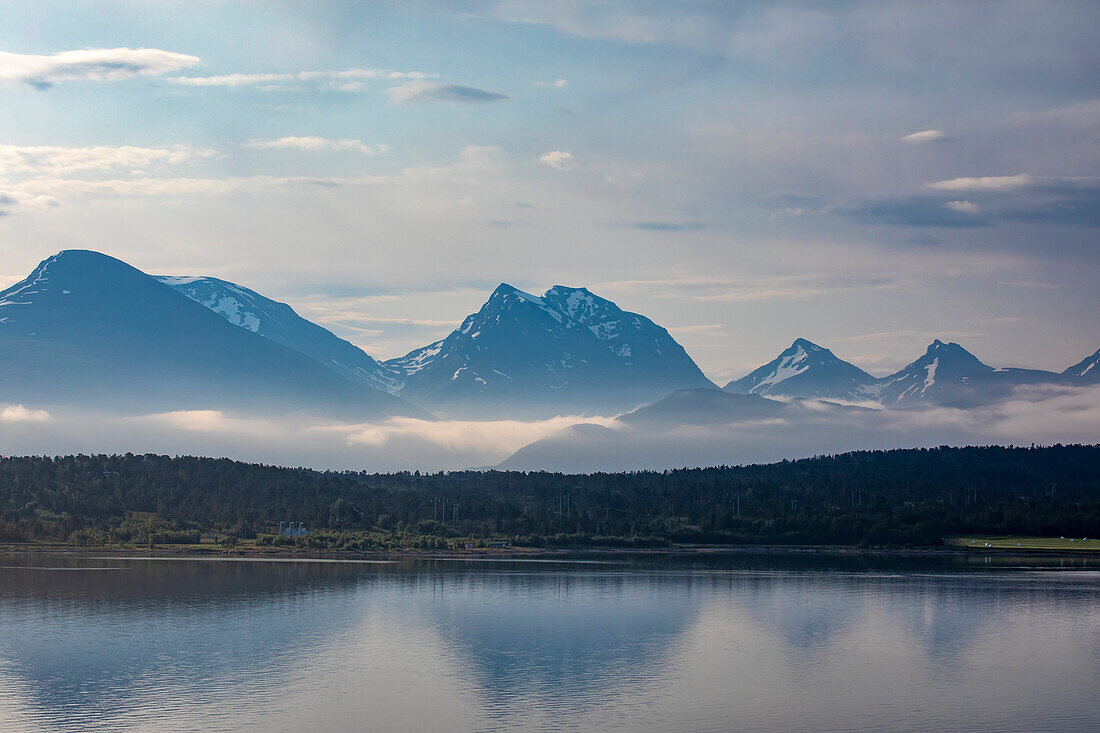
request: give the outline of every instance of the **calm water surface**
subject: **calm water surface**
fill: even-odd
[[[793,731],[1100,731],[1100,574],[1095,569],[998,567],[951,560],[724,556],[579,558],[567,561],[406,561],[378,563],[206,561],[0,555],[0,731],[496,731]]]

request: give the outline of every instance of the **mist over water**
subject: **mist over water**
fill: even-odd
[[[404,560],[390,563],[146,560],[0,555],[0,726],[4,731],[118,730],[616,730],[649,731],[799,730],[1090,730],[1100,711],[1094,692],[1100,679],[1099,574],[1081,559],[1073,569],[1007,567],[938,559],[753,556],[595,556],[539,561]]]

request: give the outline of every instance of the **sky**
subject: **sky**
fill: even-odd
[[[666,327],[719,385],[770,360],[797,337],[807,338],[878,375],[914,360],[934,338],[960,342],[988,363],[1061,370],[1100,347],[1100,43],[1100,5],[1092,2],[760,2],[375,2],[0,2],[0,287],[14,283],[56,250],[75,248],[101,250],[152,274],[215,275],[292,305],[377,358],[391,358],[445,336],[502,281],[539,294],[555,284],[585,287]]]

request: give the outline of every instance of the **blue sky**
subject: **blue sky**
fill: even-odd
[[[0,3],[0,285],[15,281],[59,248],[96,248],[157,274],[210,274],[236,281],[287,302],[383,359],[441,337],[503,280],[538,293],[555,284],[583,285],[667,326],[713,379],[723,382],[769,360],[797,337],[806,337],[879,374],[911,361],[935,337],[959,341],[990,363],[1061,369],[1100,346],[1097,234],[1100,230],[1100,8],[1093,3],[315,3],[145,2]]]

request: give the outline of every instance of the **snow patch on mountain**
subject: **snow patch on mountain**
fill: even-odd
[[[230,282],[207,276],[157,276],[158,280],[219,315],[233,325],[265,337],[306,355],[350,380],[393,394],[400,390],[402,383],[401,375],[381,365],[357,347],[320,326],[300,317],[289,305],[269,299],[250,289]]]

